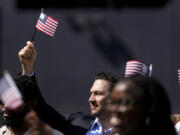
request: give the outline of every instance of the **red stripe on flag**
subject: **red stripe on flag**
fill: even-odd
[[[49,17],[48,18],[47,20],[56,26],[58,25],[58,22],[56,22]]]
[[[143,68],[141,67],[131,66],[127,66],[129,67],[126,67],[126,71],[128,69],[141,70]]]
[[[55,31],[56,30],[49,27],[45,24],[41,23],[43,22],[38,21],[37,25],[41,25],[40,26],[45,28],[43,29],[47,29],[49,32],[54,33]]]
[[[56,30],[57,26],[54,26],[52,25],[47,21],[45,25],[49,26],[50,28]]]
[[[4,103],[6,108],[7,107],[9,109],[14,109],[20,107],[18,106],[23,104],[23,102],[20,96],[17,92],[10,88],[10,89],[7,90],[2,96],[2,100]],[[18,103],[15,102],[19,101],[18,102]]]
[[[55,28],[59,25],[55,24],[49,20],[47,20],[46,23],[47,23],[53,27],[55,27]]]
[[[14,109],[18,107],[24,103],[18,98],[11,100],[5,107],[9,108],[10,109]]]
[[[51,34],[46,31],[42,28],[38,26],[36,26],[37,29],[46,34],[49,36],[53,37],[54,35]]]
[[[54,22],[56,24],[60,23],[59,22],[59,21],[49,16],[47,17]]]
[[[127,63],[143,63],[141,61],[135,60],[129,60],[131,61],[127,61]]]
[[[35,26],[40,28],[52,35],[55,33],[51,31],[50,31],[44,27],[40,24],[39,23]]]

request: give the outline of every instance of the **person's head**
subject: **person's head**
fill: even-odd
[[[116,77],[114,77],[111,73],[99,72],[101,73],[97,73],[95,77],[95,80],[90,90],[90,94],[89,101],[91,110],[91,114],[97,117],[101,116],[105,110],[105,106],[104,104],[107,97],[109,96],[110,90],[114,85],[117,81]]]
[[[163,134],[169,135],[172,134],[174,135],[175,133],[173,125],[171,122],[170,117],[171,112],[170,105],[167,94],[162,86],[159,82],[152,78],[142,77],[144,76],[138,75],[134,75],[136,76],[129,77],[121,80],[116,84],[112,90],[112,91],[108,104],[108,109],[110,113],[111,117],[110,119],[111,123],[114,126],[113,131],[114,133],[118,133],[122,135],[140,135],[144,134],[148,135]]]
[[[171,117],[171,119],[175,126],[179,121],[180,123],[180,114],[172,114]]]
[[[24,118],[24,120],[28,126],[28,134],[31,135],[53,135],[52,128],[47,124],[39,119],[35,111],[31,110],[32,111],[28,112]]]
[[[12,126],[17,126],[21,124],[23,124],[23,119],[26,113],[35,106],[36,99],[33,97],[36,97],[36,86],[35,84],[29,77],[25,76],[20,76],[22,77],[17,77],[15,80],[15,82],[20,91],[20,92],[22,95],[22,96],[24,103],[23,109],[19,111],[9,110],[6,108],[5,107],[1,101],[0,106],[0,111],[2,115],[2,117],[4,124]]]

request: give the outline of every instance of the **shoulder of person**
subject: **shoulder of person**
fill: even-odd
[[[55,135],[64,135],[64,134],[57,130],[52,128],[52,134]]]
[[[11,133],[7,127],[6,125],[2,125],[4,126],[0,127],[0,135],[11,135]]]
[[[89,129],[94,121],[95,119],[96,118],[91,115],[86,113],[81,112],[77,112],[75,113],[74,113],[68,116],[67,120],[72,124],[78,126],[82,127],[86,129]]]
[[[175,124],[176,131],[180,132],[180,121]]]

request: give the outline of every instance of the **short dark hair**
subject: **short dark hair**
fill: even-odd
[[[118,78],[114,75],[112,73],[106,72],[98,72],[97,74],[96,72],[95,79],[95,80],[100,79],[102,79],[108,81],[110,84],[110,90],[109,88],[110,92],[114,86],[118,81]]]

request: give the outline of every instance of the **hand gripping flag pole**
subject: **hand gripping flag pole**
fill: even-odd
[[[47,35],[51,37],[53,37],[55,33],[57,27],[59,23],[60,22],[50,16],[46,15],[43,11],[43,7],[41,10],[41,13],[38,20],[33,34],[31,42],[32,41],[33,41],[35,37],[37,29]]]

